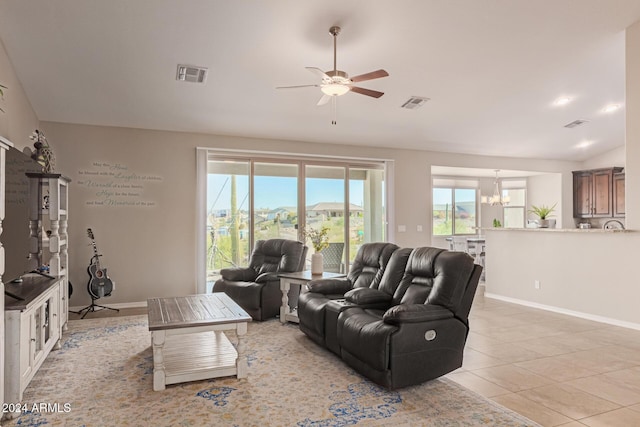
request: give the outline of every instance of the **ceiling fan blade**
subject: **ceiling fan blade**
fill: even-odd
[[[324,71],[316,67],[304,67],[308,70],[322,79],[331,79],[331,77],[324,72]]]
[[[381,69],[379,69],[379,70],[356,76],[351,78],[352,83],[375,79],[389,76],[389,75],[385,70]]]
[[[293,89],[297,88],[314,87],[321,87],[318,85],[298,85],[296,86],[292,86],[276,87],[276,89]]]
[[[372,97],[376,98],[380,98],[385,93],[373,90],[363,88],[354,86],[350,86],[351,91],[354,92]]]
[[[323,94],[323,95],[320,99],[317,104],[317,106],[321,106],[327,104],[333,97],[329,95]]]

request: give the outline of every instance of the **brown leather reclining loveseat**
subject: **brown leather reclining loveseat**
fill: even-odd
[[[342,289],[336,281],[313,281],[308,284],[309,292],[301,295],[298,310],[301,330],[314,340],[340,356],[349,366],[378,384],[393,389],[420,383],[441,376],[462,366],[463,351],[469,329],[468,316],[482,270],[468,254],[429,247],[412,249],[395,249],[384,268],[382,276],[375,286],[352,287],[353,277],[345,278]],[[335,292],[339,289],[346,291],[341,299]]]

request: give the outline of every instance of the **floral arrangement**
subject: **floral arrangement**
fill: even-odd
[[[317,253],[328,247],[329,243],[328,240],[328,236],[329,228],[323,225],[319,230],[311,228],[307,229],[307,228],[304,229],[303,234],[305,238],[310,240],[312,245]]]

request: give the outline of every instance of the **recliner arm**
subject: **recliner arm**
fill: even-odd
[[[258,274],[254,269],[245,267],[232,267],[228,268],[224,268],[219,271],[223,279],[231,281],[253,281],[257,278]]]
[[[339,294],[343,294],[352,289],[352,283],[348,279],[344,278],[342,279],[325,279],[313,280],[307,283],[307,290],[310,292],[319,293],[324,295]]]
[[[257,283],[265,283],[269,281],[279,280],[278,273],[272,272],[266,272],[257,276],[254,281]]]
[[[439,305],[423,304],[400,304],[387,310],[383,316],[383,321],[388,324],[397,325],[404,323],[415,323],[442,320],[454,317],[454,313],[448,309]]]
[[[349,302],[360,305],[368,305],[375,304],[388,303],[392,300],[392,296],[380,290],[371,288],[363,288],[355,288],[351,290],[345,294],[345,299]]]

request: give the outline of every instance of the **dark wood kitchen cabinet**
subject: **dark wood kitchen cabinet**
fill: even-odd
[[[613,217],[625,217],[625,172],[620,172],[618,173],[614,173],[613,180]]]
[[[574,218],[597,218],[614,217],[617,211],[618,216],[624,216],[624,175],[621,167],[599,169],[578,171],[573,171],[574,207]]]

